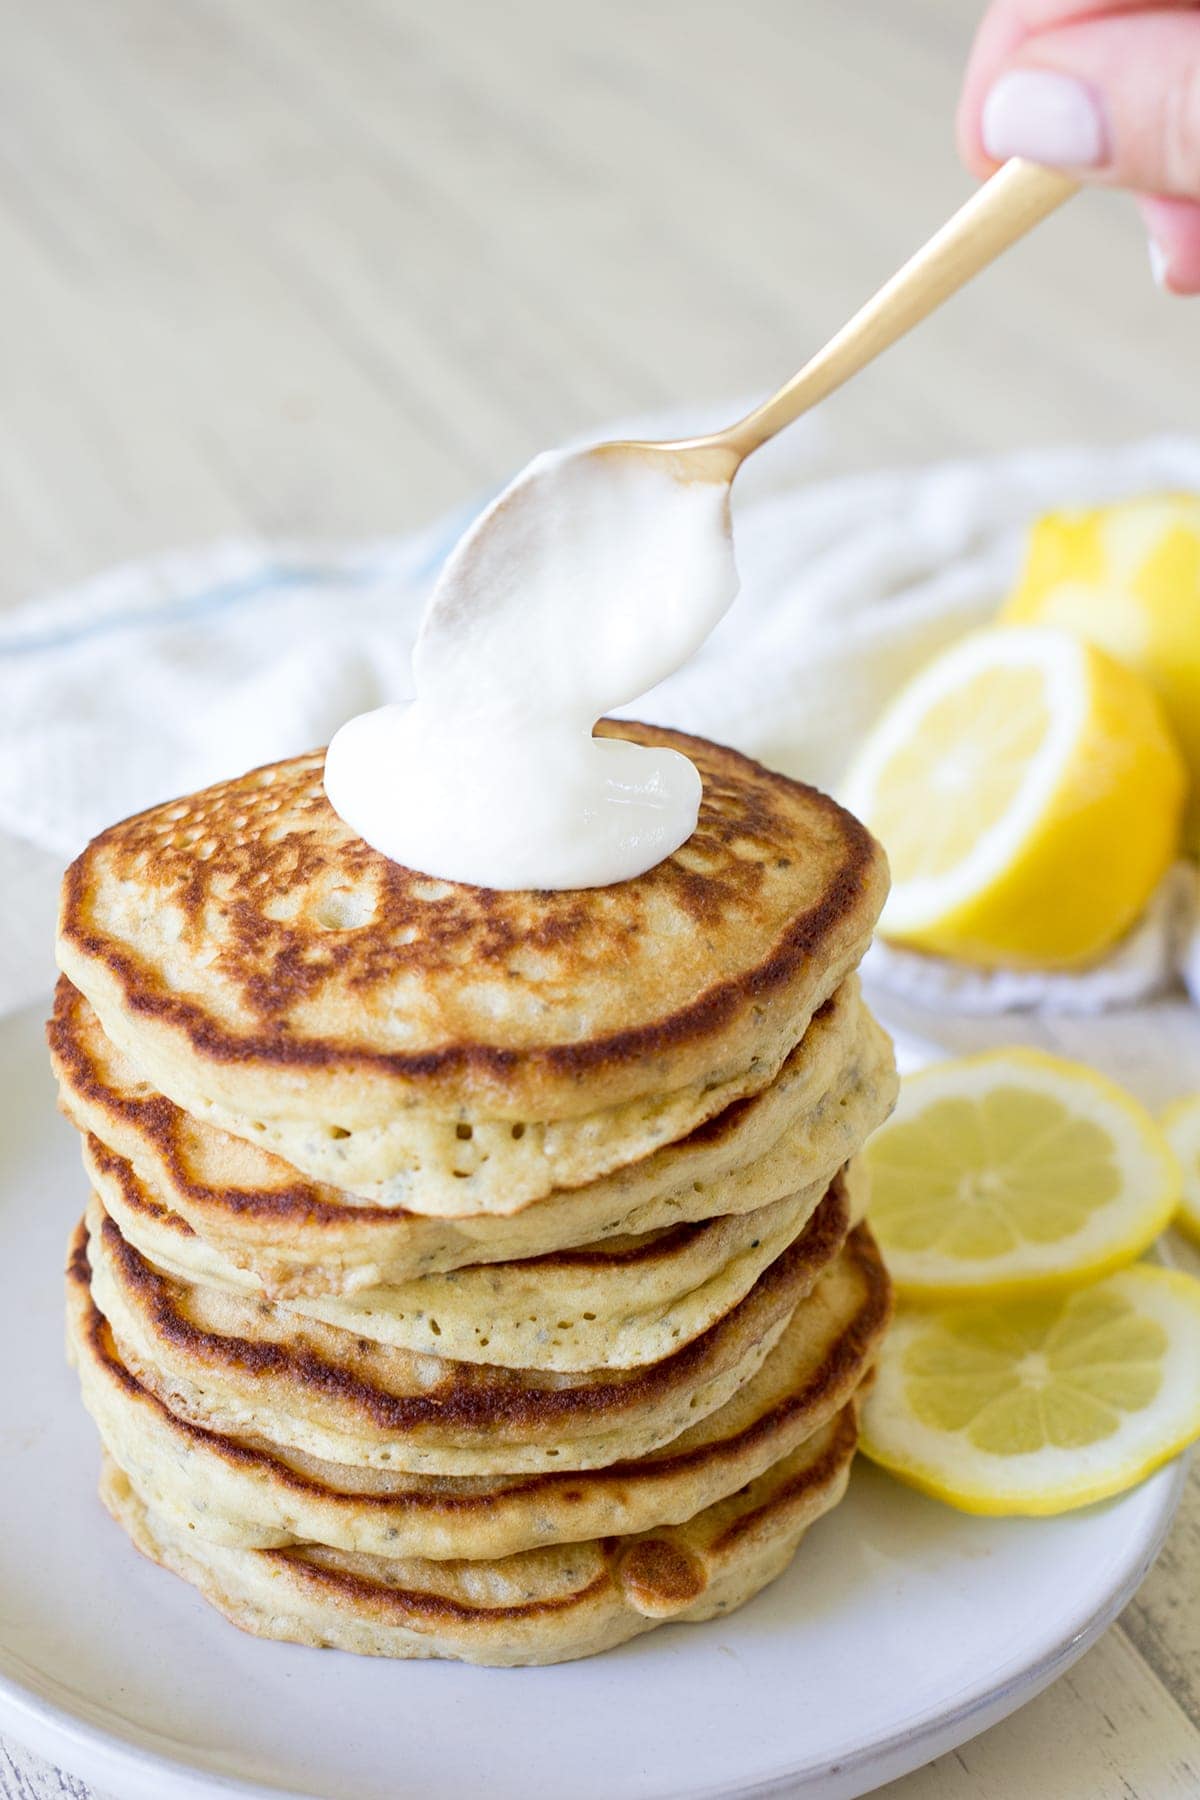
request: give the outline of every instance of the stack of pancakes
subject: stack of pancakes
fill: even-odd
[[[324,799],[319,755],[276,765],[117,825],[92,842],[64,879],[51,1050],[64,1108],[82,1133],[91,1197],[68,1266],[70,1349],[104,1444],[103,1499],[138,1547],[194,1584],[237,1625],[269,1637],[395,1656],[447,1656],[505,1665],[593,1654],[669,1618],[701,1619],[737,1606],[785,1567],[807,1526],[843,1494],[856,1442],[856,1402],[889,1315],[888,1281],[866,1226],[856,1154],[895,1099],[890,1043],[863,1006],[855,973],[883,900],[887,871],[871,836],[836,804],[725,749],[638,725],[604,728],[688,752],[705,783],[698,830],[674,856],[634,881],[586,892],[498,893],[438,881],[390,863],[349,832]]]

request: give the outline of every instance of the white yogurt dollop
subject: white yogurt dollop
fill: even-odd
[[[333,738],[327,754],[324,788],[334,809],[357,833],[390,859],[437,877],[500,889],[593,887],[628,879],[654,866],[692,835],[699,807],[701,781],[691,761],[677,752],[591,736],[600,715],[645,693],[694,653],[733,601],[738,585],[730,532],[728,483],[679,479],[668,460],[624,451],[590,450],[540,455],[476,521],[451,553],[427,605],[412,659],[416,699],[353,718]]]

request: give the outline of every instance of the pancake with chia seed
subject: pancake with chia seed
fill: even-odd
[[[827,1190],[807,1189],[749,1213],[728,1215],[636,1234],[620,1234],[594,1244],[513,1262],[480,1265],[346,1294],[276,1298],[281,1312],[322,1322],[374,1342],[445,1359],[563,1372],[635,1367],[657,1362],[699,1336],[740,1302],[761,1274],[804,1230]],[[258,1297],[261,1290],[253,1276],[235,1269],[232,1278],[197,1268],[195,1239],[186,1229],[171,1231],[172,1215],[158,1213],[131,1165],[89,1139],[83,1159],[97,1192],[125,1240],[161,1273]],[[866,1176],[861,1165],[851,1164],[837,1176],[854,1222],[865,1212]]]
[[[523,1552],[492,1561],[438,1561],[376,1557],[310,1544],[271,1550],[242,1550],[206,1540],[146,1504],[133,1481],[106,1455],[100,1497],[140,1551],[192,1584],[230,1621],[251,1634],[314,1646],[403,1659],[439,1657],[497,1666],[522,1666],[559,1662],[596,1654],[668,1621],[698,1621],[735,1610],[787,1567],[808,1527],[837,1504],[845,1490],[857,1442],[857,1407],[852,1399],[830,1422],[748,1485],[681,1524],[627,1537],[607,1537]]]
[[[265,1438],[327,1461],[459,1476],[594,1467],[652,1452],[723,1405],[757,1371],[801,1302],[842,1247],[852,1222],[844,1183],[834,1183],[799,1236],[768,1266],[741,1300],[703,1333],[654,1364],[574,1373],[502,1367],[420,1354],[300,1316],[284,1302],[186,1281],[156,1269],[125,1239],[94,1194],[87,1215],[91,1292],[131,1373],[182,1418],[207,1430]]]
[[[272,1151],[316,1182],[426,1214],[512,1213],[560,1189],[577,1188],[646,1157],[773,1082],[817,1011],[861,960],[885,894],[886,861],[868,831],[830,799],[724,748],[654,727],[605,722],[604,733],[677,748],[694,760],[704,785],[698,825],[688,843],[647,873],[604,889],[502,893],[433,880],[389,861],[356,836],[335,814],[323,794],[321,755],[298,757],[151,810],[101,833],[66,872],[57,945],[61,969],[93,1005],[107,1036],[151,1086],[195,1118]]]
[[[440,1560],[493,1558],[547,1545],[628,1534],[680,1523],[747,1485],[821,1428],[853,1396],[870,1368],[890,1314],[890,1284],[866,1226],[858,1226],[793,1317],[757,1373],[725,1405],[649,1456],[590,1471],[550,1471],[510,1478],[440,1477],[331,1464],[270,1442],[205,1430],[179,1418],[125,1368],[110,1327],[92,1300],[85,1231],[79,1227],[68,1268],[68,1341],[86,1402],[108,1451],[155,1513],[204,1538],[241,1549],[267,1549],[312,1542],[360,1554]]]
[[[685,1137],[581,1189],[558,1191],[515,1214],[438,1218],[361,1200],[300,1175],[278,1157],[190,1116],[153,1089],[106,1037],[90,1004],[65,980],[60,981],[48,1034],[63,1108],[92,1145],[84,1154],[89,1177],[124,1230],[156,1260],[232,1286],[244,1270],[273,1295],[347,1293],[461,1267],[529,1258],[714,1217],[756,1211],[805,1189],[814,1205],[834,1175],[889,1113],[897,1090],[890,1041],[862,1004],[856,977],[849,978],[822,1008],[770,1087],[732,1105]],[[136,1171],[136,1189],[111,1174],[124,1162]]]

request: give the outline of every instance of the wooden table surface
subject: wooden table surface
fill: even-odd
[[[972,0],[610,0],[600,7],[573,0],[342,0],[0,0],[5,48],[0,77],[0,605],[130,558],[227,533],[342,537],[397,532],[489,488],[538,449],[625,413],[764,391],[789,372],[969,190],[953,155],[950,116],[977,7]],[[1084,197],[824,411],[832,466],[863,467],[1035,443],[1109,441],[1193,426],[1199,307],[1158,295],[1129,202]],[[1178,1800],[1200,1792],[1200,1487],[1196,1480],[1162,1559],[1120,1622],[1073,1671],[1009,1722],[887,1791],[891,1800]],[[20,1800],[89,1793],[12,1744],[0,1744],[0,1796]]]

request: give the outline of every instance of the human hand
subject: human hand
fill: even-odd
[[[1152,266],[1161,286],[1175,293],[1200,293],[1200,2],[1187,0],[992,0],[974,42],[958,112],[959,147],[968,166],[981,177],[1015,154],[1067,170],[1086,181],[1133,189],[1149,230]]]

